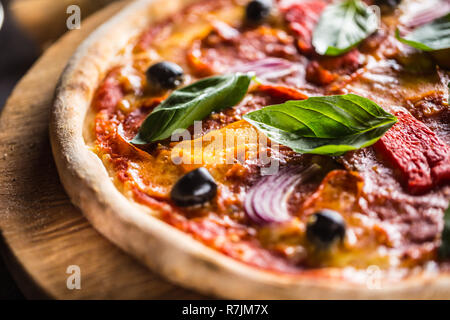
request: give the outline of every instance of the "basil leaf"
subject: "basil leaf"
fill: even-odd
[[[343,2],[327,6],[321,15],[318,23],[314,29],[312,43],[317,53],[324,55],[336,56],[346,52],[358,45],[363,40],[378,28],[378,18],[374,11],[372,10],[360,0],[348,0]]]
[[[368,99],[352,94],[336,96],[312,97],[305,100],[288,101],[282,104],[269,106],[245,115],[244,119],[263,132],[272,140],[288,147],[299,153],[308,153],[330,155],[339,155],[351,150],[354,150],[368,146],[374,143],[397,121],[396,117],[386,112],[375,103]]]
[[[450,258],[450,206],[449,206],[444,214],[444,226],[441,237],[441,244],[438,251],[439,255],[440,258],[445,259]]]
[[[419,27],[404,37],[401,37],[397,28],[396,32],[396,38],[402,42],[408,45],[421,50],[426,51],[432,51],[445,49],[450,48],[450,12],[448,14],[442,17],[436,19],[429,23]]]
[[[214,111],[218,111],[235,105],[243,98],[247,91],[251,81],[252,76],[248,74],[236,73],[205,78],[183,88],[173,91],[169,97],[157,107],[153,111],[144,121],[140,128],[138,133],[130,143],[137,144],[144,144],[168,138],[176,129],[186,129],[196,121],[204,118]]]

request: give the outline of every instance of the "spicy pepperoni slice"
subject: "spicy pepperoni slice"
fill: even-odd
[[[399,173],[403,183],[407,189],[412,194],[420,194],[428,191],[439,184],[450,181],[450,147],[444,142],[422,122],[416,119],[406,111],[400,110],[395,113],[399,121],[374,145],[375,149],[385,157]]]
[[[113,111],[116,107],[119,102],[124,96],[124,91],[117,77],[120,70],[117,68],[109,72],[105,79],[100,86],[97,91],[94,100],[94,105],[97,110],[102,110]]]
[[[349,74],[355,71],[360,65],[360,52],[354,49],[342,55],[336,57],[320,56],[316,53],[312,45],[313,31],[319,20],[321,14],[328,3],[324,1],[289,1],[285,0],[280,2],[280,9],[283,14],[289,29],[296,39],[297,48],[300,53],[309,57],[312,59],[307,66],[306,71],[306,80],[317,85],[327,85],[331,83],[341,74]]]

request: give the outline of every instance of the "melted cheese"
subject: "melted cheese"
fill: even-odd
[[[196,139],[184,141],[177,144],[172,151],[172,159],[175,163],[179,164],[187,171],[189,171],[202,166],[210,169],[221,167],[229,167],[237,163],[244,164],[256,163],[259,160],[263,160],[262,157],[268,150],[268,139],[247,122],[243,120],[233,123],[219,130],[213,130],[202,136]]]

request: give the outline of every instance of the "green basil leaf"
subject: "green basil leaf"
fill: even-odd
[[[450,258],[450,204],[449,206],[444,214],[444,226],[441,237],[441,244],[438,251],[439,255],[440,258],[445,259]]]
[[[415,48],[425,51],[433,51],[445,49],[450,48],[450,12],[448,14],[442,17],[436,19],[429,23],[419,27],[404,37],[401,37],[397,28],[396,35],[397,39],[406,44]]]
[[[321,15],[319,21],[314,30],[312,43],[317,53],[324,55],[336,56],[344,53],[355,47],[363,40],[375,31],[378,27],[378,18],[374,11],[369,8],[366,4],[359,0],[348,0],[343,2],[327,6]]]
[[[168,138],[176,129],[185,129],[192,125],[196,120],[201,120],[214,111],[218,111],[235,105],[245,96],[253,76],[248,74],[236,73],[205,78],[183,88],[173,91],[171,95],[163,102],[146,118],[140,128],[138,133],[130,143],[137,144],[144,144]]]
[[[308,153],[330,155],[339,155],[351,150],[359,149],[373,144],[397,121],[396,117],[386,112],[375,103],[368,99],[352,94],[335,96],[313,97],[303,100],[289,101],[282,104],[269,106],[245,115],[244,119],[263,132],[272,140],[288,147],[299,153]]]

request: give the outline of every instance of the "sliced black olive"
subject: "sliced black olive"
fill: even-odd
[[[259,22],[263,20],[268,17],[272,8],[272,0],[253,0],[248,3],[248,4],[246,8],[246,19],[252,22]]]
[[[307,222],[306,235],[308,241],[315,246],[320,249],[326,249],[338,241],[344,240],[346,227],[345,222],[340,214],[334,211],[330,210],[322,210],[311,215]]]
[[[201,167],[188,173],[178,180],[171,190],[171,200],[178,206],[190,206],[204,203],[214,198],[217,192],[217,186],[213,178],[206,168]]]
[[[171,62],[163,61],[152,65],[147,71],[146,74],[149,84],[155,87],[165,89],[174,89],[182,83],[184,74],[183,70],[180,66],[176,64]]]

